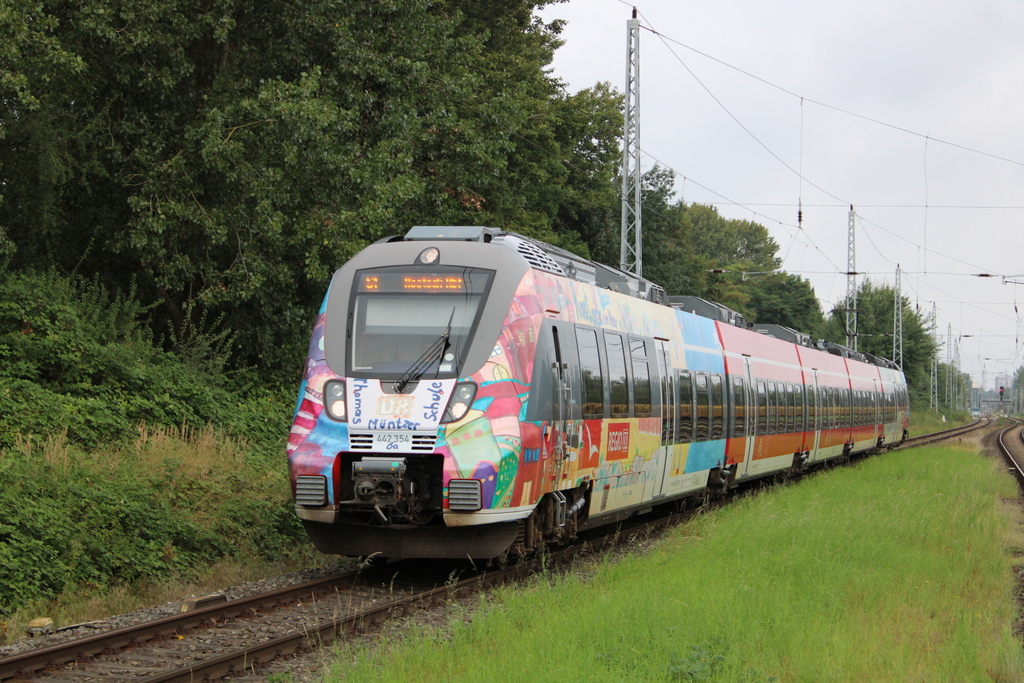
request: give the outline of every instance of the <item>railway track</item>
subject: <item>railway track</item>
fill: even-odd
[[[1020,486],[1024,489],[1024,423],[1014,419],[1012,424],[999,434],[998,441],[999,448],[1007,462],[1009,469],[1016,477]]]
[[[571,563],[582,554],[598,552],[669,525],[679,518],[668,516],[589,540],[585,542],[502,568],[477,568],[466,562],[453,572],[453,563],[445,562],[443,571],[424,570],[425,561],[407,561],[330,576],[291,587],[186,612],[0,659],[0,681],[15,683],[19,681],[73,683],[101,680],[159,683],[211,680],[252,672],[277,658],[317,648],[339,637],[373,628],[389,619],[448,602],[455,596],[463,596],[528,576],[542,566],[548,569]],[[981,419],[972,424],[907,440],[901,448],[917,446],[954,437],[989,424]],[[1020,441],[1020,460],[1024,463],[1024,441]],[[1024,483],[1024,470],[1017,474]]]
[[[959,436],[989,425],[993,421],[989,418],[981,418],[969,424],[911,438],[906,439],[899,448],[907,448],[916,447]]]

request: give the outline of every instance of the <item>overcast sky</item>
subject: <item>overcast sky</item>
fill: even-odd
[[[676,171],[676,198],[716,205],[724,217],[754,220],[766,226],[780,246],[784,269],[810,279],[825,311],[845,296],[849,205],[856,210],[856,268],[863,276],[892,286],[897,264],[901,264],[904,294],[927,314],[935,303],[943,342],[950,324],[960,348],[962,366],[980,386],[984,369],[989,389],[996,373],[1010,373],[1024,362],[1021,351],[1024,284],[1003,284],[1003,275],[1024,283],[1024,3],[1020,0],[864,0],[840,2],[833,0],[692,0],[644,0],[636,4],[644,28],[641,34],[640,135],[644,171],[657,162]],[[565,19],[564,46],[555,54],[554,72],[573,92],[604,80],[623,91],[626,65],[626,28],[633,4],[615,0],[571,0],[541,10],[544,20]],[[803,230],[797,228],[797,200],[803,204]]]

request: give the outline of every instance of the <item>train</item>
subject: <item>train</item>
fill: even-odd
[[[295,510],[311,542],[323,553],[376,558],[502,558],[568,542],[587,530],[621,521],[662,505],[721,495],[748,481],[890,448],[907,438],[909,399],[904,373],[890,361],[822,341],[778,325],[749,325],[739,313],[701,298],[669,296],[653,282],[517,233],[484,226],[413,226],[406,234],[385,238],[366,247],[335,272],[315,322],[287,446]]]

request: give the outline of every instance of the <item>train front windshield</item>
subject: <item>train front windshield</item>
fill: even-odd
[[[425,377],[451,378],[457,376],[482,310],[494,271],[474,268],[400,266],[357,271],[348,341],[350,351],[349,374],[355,377],[374,377],[384,379],[398,379],[410,373]]]

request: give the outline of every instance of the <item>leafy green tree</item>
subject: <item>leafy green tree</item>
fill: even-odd
[[[862,282],[857,294],[858,328],[858,349],[885,358],[891,358],[893,354],[893,323],[896,300],[894,288],[875,284],[869,279]],[[936,348],[931,332],[932,323],[915,310],[908,298],[900,296],[903,319],[903,368],[914,402],[928,404],[930,389],[930,362]],[[845,301],[833,307],[823,328],[824,338],[835,343],[845,344]]]
[[[819,338],[825,321],[814,290],[809,281],[799,276],[781,271],[750,278],[748,288],[750,294],[749,307],[756,322],[782,325],[809,334],[814,338]]]
[[[755,270],[766,271],[778,269],[781,265],[781,260],[777,255],[779,246],[762,225],[746,220],[724,219],[713,206],[691,204],[685,208],[686,219],[691,228],[689,234],[693,250],[707,258],[720,269],[733,264],[746,264]]]
[[[644,276],[660,284],[669,295],[698,293],[703,296],[707,288],[707,259],[693,249],[690,237],[690,226],[685,219],[685,211],[681,205],[670,201],[674,193],[674,174],[667,169],[656,166],[643,175],[641,200],[642,204],[643,266]],[[615,218],[615,259],[613,263],[618,263],[619,253],[619,234],[621,222],[621,204],[617,204]]]
[[[18,267],[58,266],[101,275],[114,289],[136,280],[142,300],[161,302],[152,315],[187,330],[186,311],[212,310],[237,334],[239,362],[259,364],[271,373],[298,366],[310,322],[332,271],[364,245],[419,223],[492,224],[528,233],[583,251],[599,210],[611,197],[620,98],[605,85],[571,96],[544,71],[558,40],[558,28],[533,19],[534,2],[485,3],[471,0],[396,0],[386,3],[344,3],[304,0],[284,6],[222,2],[126,0],[113,6],[99,0],[15,2],[32,16],[15,47],[0,52],[6,138],[0,177],[0,224],[18,251]],[[3,13],[0,22],[18,27],[19,13]],[[50,59],[29,58],[44,50]],[[0,253],[11,246],[0,238]]]

